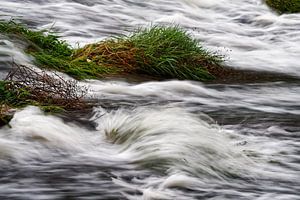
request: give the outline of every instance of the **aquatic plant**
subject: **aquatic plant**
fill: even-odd
[[[300,0],[266,0],[267,5],[281,14],[286,13],[296,13],[300,12]]]
[[[212,79],[214,74],[212,69],[217,68],[221,68],[223,57],[214,53],[210,52],[202,47],[197,40],[193,39],[185,30],[177,26],[168,27],[158,26],[154,26],[149,28],[140,29],[128,36],[123,36],[105,40],[98,43],[86,45],[86,46],[80,49],[76,50],[73,56],[75,60],[77,59],[95,63],[101,66],[115,66],[124,72],[131,73],[143,73],[156,76],[163,78],[175,78],[180,79],[205,80]]]

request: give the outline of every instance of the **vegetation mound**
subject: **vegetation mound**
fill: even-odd
[[[223,57],[208,51],[201,46],[198,41],[194,39],[184,30],[176,26],[169,27],[155,26],[148,28],[140,29],[128,36],[122,36],[108,39],[94,44],[90,44],[80,49],[73,49],[64,41],[52,32],[43,30],[39,31],[34,31],[21,24],[14,21],[0,21],[0,33],[2,33],[25,40],[28,44],[26,51],[34,57],[38,66],[57,70],[68,74],[77,79],[96,78],[100,78],[108,74],[125,73],[146,74],[164,79],[170,78],[199,80],[201,81],[211,79],[217,74],[216,71],[220,71]]]
[[[6,22],[0,20],[0,32],[13,37],[17,37],[27,41],[28,45],[25,51],[34,57],[38,66],[57,70],[68,74],[77,79],[96,78],[100,78],[107,74],[145,74],[163,79],[173,78],[197,80],[202,81],[214,78],[222,68],[221,65],[223,57],[204,49],[197,40],[193,39],[186,31],[176,26],[169,27],[155,26],[148,28],[140,29],[128,36],[122,36],[108,39],[94,44],[90,44],[80,49],[72,49],[68,44],[53,33],[49,31],[34,31],[29,29],[23,25],[12,21]]]
[[[281,14],[286,13],[299,13],[300,11],[300,0],[266,0],[267,5]]]
[[[76,50],[73,56],[74,59],[84,61],[96,63],[98,65],[108,67],[113,66],[126,73],[142,73],[163,78],[191,79],[192,80],[207,80],[213,78],[213,69],[217,68],[221,68],[221,64],[223,60],[222,56],[210,52],[205,49],[185,31],[178,27],[167,27],[155,26],[147,29],[140,29],[131,35],[105,40],[95,44],[90,44],[80,49]]]

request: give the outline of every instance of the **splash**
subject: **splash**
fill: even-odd
[[[242,175],[245,168],[251,163],[242,152],[240,148],[234,145],[230,137],[229,133],[227,133],[215,124],[210,124],[202,117],[189,113],[183,109],[172,108],[146,109],[141,108],[133,111],[119,110],[108,113],[99,119],[97,129],[106,135],[106,139],[112,143],[121,146],[122,148],[120,153],[130,155],[130,161],[144,167],[149,168],[163,172],[167,171],[170,174],[181,172],[200,177],[216,177],[224,180],[228,176],[237,176]]]

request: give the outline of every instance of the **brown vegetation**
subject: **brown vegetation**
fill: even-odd
[[[14,64],[13,68],[6,78],[8,90],[20,90],[25,91],[28,100],[32,100],[36,102],[41,105],[52,106],[59,106],[64,109],[81,109],[87,106],[83,98],[87,93],[88,89],[84,87],[79,86],[75,80],[66,80],[61,76],[53,72],[37,71],[30,67],[24,65],[20,65]]]
[[[84,60],[88,62],[95,62],[98,66],[113,67],[117,67],[120,72],[135,72],[138,68],[138,64],[135,58],[139,49],[134,46],[134,44],[128,41],[119,41],[110,40],[94,44],[90,44],[81,49],[78,49],[73,56],[77,60]]]

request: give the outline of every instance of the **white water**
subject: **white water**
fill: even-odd
[[[0,199],[181,199],[258,199],[295,200],[300,199],[300,142],[299,138],[300,110],[300,83],[273,82],[237,85],[210,85],[187,81],[148,82],[139,84],[120,81],[89,81],[79,83],[90,87],[90,96],[99,100],[99,106],[94,108],[91,116],[82,117],[86,124],[65,121],[60,118],[44,114],[38,108],[29,107],[16,113],[10,124],[11,128],[5,127],[0,129]],[[107,36],[125,33],[135,29],[139,25],[148,25],[152,23],[175,23],[187,28],[192,35],[202,41],[204,45],[211,49],[220,51],[229,57],[227,64],[232,67],[288,73],[300,77],[300,65],[298,61],[300,53],[300,14],[278,16],[272,12],[260,0],[188,0],[160,1],[156,0],[140,1],[129,0],[93,1],[66,0],[62,1],[16,1],[0,0],[0,19],[18,17],[33,28],[39,29],[52,27],[74,46],[78,40],[81,45],[102,39]],[[11,40],[0,35],[0,70],[7,71],[12,58],[18,63],[30,63],[32,59],[24,54],[22,41]],[[89,127],[90,122],[94,122],[94,127]]]
[[[112,180],[114,184],[121,186],[120,192],[125,189],[139,191],[144,199],[155,199],[155,195],[160,199],[171,199],[175,198],[188,199],[203,195],[198,192],[210,193],[213,187],[225,187],[220,191],[213,191],[221,195],[236,195],[240,198],[256,198],[255,189],[251,192],[238,192],[231,188],[241,189],[258,184],[263,180],[281,179],[280,181],[299,183],[299,174],[291,169],[285,169],[270,163],[283,163],[292,168],[299,168],[299,164],[293,163],[289,159],[299,159],[299,155],[292,155],[299,144],[294,147],[294,142],[289,140],[283,141],[263,135],[254,137],[245,135],[241,135],[234,131],[221,128],[215,124],[210,124],[212,120],[202,114],[192,114],[178,108],[170,106],[140,108],[132,110],[122,109],[108,112],[101,108],[96,109],[94,119],[98,123],[96,131],[90,131],[73,124],[66,124],[61,120],[55,117],[45,115],[35,107],[30,107],[17,113],[11,122],[12,129],[2,129],[0,141],[1,159],[2,166],[30,166],[34,168],[37,160],[42,163],[51,163],[51,165],[71,165],[71,169],[79,163],[100,166],[124,167],[128,170],[139,170],[135,172],[113,172],[115,176]],[[264,189],[275,191],[293,191],[293,187],[288,190],[281,186],[263,184]],[[273,133],[284,134],[292,134],[271,126],[268,130]],[[190,194],[172,189],[173,188],[188,188],[192,190]],[[141,199],[125,192],[122,194],[129,199]],[[285,193],[277,195],[278,199],[289,197]],[[133,178],[129,181],[123,178],[124,174]],[[91,178],[97,180],[97,176],[90,174]],[[286,151],[287,157],[283,156],[281,151]],[[51,169],[48,173],[55,173]],[[230,184],[231,189],[226,189]],[[245,141],[250,144],[245,145]]]

